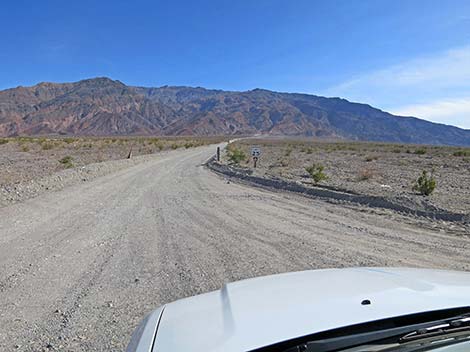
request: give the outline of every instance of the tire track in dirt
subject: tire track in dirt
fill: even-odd
[[[264,190],[227,182],[201,166],[216,149],[212,146],[166,154],[165,158],[152,160],[89,182],[0,209],[0,350],[31,351],[60,349],[78,351],[123,351],[135,326],[145,314],[158,306],[177,299],[219,288],[228,281],[288,271],[318,268],[366,265],[420,266],[470,270],[467,256],[470,240],[405,222],[399,214],[380,214],[285,193]]]

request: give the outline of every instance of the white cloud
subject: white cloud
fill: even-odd
[[[404,106],[389,111],[397,115],[406,116],[418,116],[434,122],[438,122],[447,124],[451,124],[463,128],[470,129],[470,97],[465,98],[442,100],[427,104],[417,104]]]
[[[432,120],[432,121],[458,125],[463,127],[470,128],[470,116],[469,112],[470,102],[470,54],[470,45],[443,52],[431,57],[416,58],[390,67],[375,71],[369,72],[330,88],[324,94],[332,96],[340,96],[355,101],[364,102],[397,113],[415,116]]]

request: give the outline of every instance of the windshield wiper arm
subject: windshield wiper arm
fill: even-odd
[[[450,320],[446,322],[435,325],[422,328],[409,333],[400,338],[400,342],[406,342],[424,338],[447,334],[461,331],[470,330],[470,316],[466,316]]]
[[[294,347],[283,351],[284,352],[327,352],[347,348],[354,346],[361,345],[377,341],[385,340],[391,338],[396,338],[417,328],[423,324],[419,324],[417,325],[404,327],[390,328],[385,330],[369,332],[343,336],[317,340],[305,342]]]
[[[334,351],[370,343],[375,343],[390,340],[400,343],[408,342],[412,340],[436,335],[461,331],[470,330],[470,315],[462,315],[456,317],[423,323],[416,324],[368,332],[322,339],[308,341],[282,351],[285,352],[325,352]]]

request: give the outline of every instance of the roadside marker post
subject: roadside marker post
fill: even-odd
[[[217,152],[216,157],[218,162],[220,162],[220,147],[217,147]]]
[[[253,160],[253,167],[255,168],[257,167],[257,163],[261,154],[261,151],[259,147],[252,147],[251,149],[251,153]]]

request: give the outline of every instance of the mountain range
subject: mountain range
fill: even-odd
[[[215,90],[200,88],[168,86],[153,88],[128,86],[119,81],[101,77],[70,83],[40,83],[31,87],[19,87],[0,91],[0,136],[37,135],[94,135],[98,136],[121,135],[248,135],[261,134],[299,136],[408,143],[456,145],[470,145],[470,131],[451,126],[433,123],[413,117],[396,116],[364,104],[353,103],[341,98],[329,98],[307,94],[283,93],[259,89],[242,92]]]

